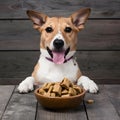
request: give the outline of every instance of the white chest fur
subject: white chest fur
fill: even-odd
[[[39,60],[39,63],[40,67],[37,72],[37,78],[40,83],[53,82],[58,82],[60,81],[65,77],[72,81],[72,82],[76,82],[78,69],[79,69],[77,64],[75,60],[73,63],[73,59],[72,59],[65,63],[60,65],[55,64],[49,61],[45,58],[41,56]]]

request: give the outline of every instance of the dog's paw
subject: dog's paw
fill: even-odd
[[[19,93],[28,93],[28,92],[33,90],[34,88],[34,84],[33,86],[34,82],[34,78],[32,77],[27,77],[26,79],[19,84],[18,89]]]
[[[98,88],[98,87],[94,81],[89,79],[89,78],[85,76],[81,76],[79,79],[77,84],[80,85],[82,85],[84,89],[90,92],[91,93],[97,93],[99,89]]]

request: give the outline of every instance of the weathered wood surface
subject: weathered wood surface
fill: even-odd
[[[13,91],[15,87],[11,85],[12,86],[8,85],[10,86],[0,86],[0,120],[4,112],[9,101]]]
[[[17,86],[13,92],[14,86],[4,86],[0,85],[0,93],[0,108],[2,111],[2,118],[0,118],[2,120],[65,120],[81,120],[79,119],[86,120],[119,120],[120,118],[120,85],[99,85],[100,93],[98,94],[93,94],[87,93],[84,100],[84,105],[82,104],[77,108],[76,109],[60,111],[53,111],[45,109],[39,104],[38,105],[33,92],[32,93],[24,94],[19,94],[17,90]],[[94,103],[90,104],[86,103],[87,99],[88,101],[89,99],[93,99],[94,101]],[[4,109],[1,104],[5,104],[6,106]],[[5,92],[6,89],[7,92]],[[1,109],[3,108],[4,110]],[[3,100],[4,98],[4,102]]]
[[[54,15],[64,16],[68,16],[75,11],[83,7],[90,7],[92,9],[92,13],[90,17],[93,18],[120,18],[120,1],[118,0],[101,0],[99,3],[98,0],[91,0],[93,1],[87,0],[74,0],[76,1],[70,0],[63,0],[59,1],[55,0],[11,0],[13,1],[7,0],[2,0],[0,4],[0,17],[1,19],[16,18],[27,18],[25,11],[28,9],[36,10],[37,11],[41,11],[49,15],[55,16]]]
[[[87,94],[85,98],[85,100],[93,99],[95,102],[92,104],[87,104],[86,102],[86,107],[89,120],[119,120],[120,118],[120,117],[116,111],[115,107],[114,106],[111,102],[109,96],[108,98],[108,94],[106,94],[106,90],[103,85],[98,87],[100,88],[100,92],[97,96],[97,94],[95,95],[91,94]],[[118,93],[120,94],[120,90]],[[111,91],[110,89],[109,94]],[[116,94],[115,92],[114,94]],[[112,86],[111,87],[112,89]]]
[[[47,110],[42,108],[41,105],[38,105],[37,115],[36,120],[81,120],[79,119],[83,120],[87,120],[86,114],[85,111],[83,104],[81,104],[77,109],[66,111],[65,110],[61,111],[53,111]]]
[[[17,89],[16,87],[16,90],[15,90],[9,103],[4,114],[2,118],[2,120],[33,120],[35,119],[36,109],[36,100],[34,95],[32,94],[34,93],[24,94],[18,94]]]
[[[120,83],[120,72],[119,74],[120,68],[120,51],[77,51],[76,56],[77,56],[77,60],[82,71],[84,75],[88,76],[92,79],[93,79],[98,83]],[[0,83],[3,84],[17,84],[26,77],[30,75],[31,74],[34,67],[38,60],[40,53],[41,52],[35,51],[13,51],[1,51],[0,54]]]
[[[108,96],[111,102],[114,106],[119,116],[120,116],[120,85],[104,85],[106,93]]]
[[[120,50],[120,20],[89,20],[86,24],[86,25],[85,29],[81,31],[78,35],[78,49],[81,50]],[[40,36],[38,32],[32,28],[32,22],[27,20],[27,21],[20,20],[14,21],[0,21],[0,50],[39,50],[39,38]]]

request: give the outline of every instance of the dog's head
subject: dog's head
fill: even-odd
[[[30,18],[33,22],[34,24],[34,28],[41,32],[41,39],[40,44],[41,54],[45,57],[51,59],[54,63],[58,64],[62,64],[63,63],[68,59],[73,56],[76,50],[77,40],[77,33],[84,28],[84,25],[90,13],[90,9],[88,8],[83,8],[74,13],[69,17],[68,18],[60,17],[49,17],[46,15],[42,13],[39,13],[34,11],[28,10],[27,13]]]

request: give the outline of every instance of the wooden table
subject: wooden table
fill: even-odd
[[[33,93],[23,94],[19,94],[17,90],[17,86],[11,85],[1,85],[0,88],[0,120],[120,120],[120,85],[99,85],[100,91],[100,93],[98,94],[91,94],[87,93],[83,102],[78,108],[72,110],[62,111],[52,111],[45,109],[39,104],[37,102]],[[87,101],[89,99],[93,99],[95,102],[91,104],[86,103],[86,99]]]

